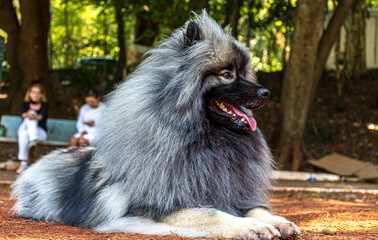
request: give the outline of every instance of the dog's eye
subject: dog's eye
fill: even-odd
[[[221,76],[226,79],[232,79],[233,77],[232,73],[228,72],[224,72],[226,73],[222,73]]]

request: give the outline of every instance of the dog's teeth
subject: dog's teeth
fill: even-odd
[[[227,112],[227,113],[231,115],[233,113],[231,111]]]

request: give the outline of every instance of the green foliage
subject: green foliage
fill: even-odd
[[[198,14],[201,8],[205,8],[214,19],[221,24],[225,26],[226,15],[230,13],[226,0],[161,0],[143,1],[131,0],[51,0],[51,23],[49,43],[50,66],[54,69],[73,67],[78,58],[90,56],[102,56],[107,55],[117,58],[119,53],[117,38],[117,24],[115,20],[115,6],[120,6],[124,14],[126,39],[127,45],[133,44],[137,40],[144,37],[154,38],[154,44],[179,27],[192,15],[191,11],[194,5]],[[245,42],[251,48],[253,62],[258,70],[271,71],[281,71],[285,65],[285,48],[290,45],[290,37],[294,29],[294,24],[296,0],[244,0],[240,9],[240,17],[238,26],[239,34],[238,39]],[[145,28],[143,34],[135,37],[135,27],[141,14],[143,19],[155,24],[157,28]]]
[[[55,69],[74,66],[78,58],[89,56],[102,56],[106,55],[118,57],[119,48],[117,41],[117,26],[114,20],[114,8],[103,1],[93,1],[99,4],[92,4],[88,1],[79,1],[51,0],[51,23],[49,39],[50,45],[50,66]],[[130,33],[134,21],[129,21],[126,25],[126,32]]]
[[[367,6],[367,8],[378,8],[378,0],[366,0]]]
[[[290,37],[294,29],[294,25],[296,1],[284,0],[269,0],[265,1],[253,0],[244,1],[244,5],[241,9],[241,18],[239,23],[240,27],[240,35],[238,39],[247,43],[250,47],[253,54],[252,60],[257,69],[269,72],[283,70],[284,66],[284,61],[287,60],[284,55],[286,55],[284,50],[285,46],[290,46]],[[250,35],[250,39],[246,37]]]

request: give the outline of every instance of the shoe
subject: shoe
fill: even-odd
[[[16,161],[8,160],[6,166],[7,164],[6,169],[6,170],[11,171],[16,171],[14,170],[18,169],[19,165],[20,165],[19,161]]]
[[[5,170],[7,167],[7,162],[0,162],[0,169],[1,169]]]
[[[5,162],[1,162],[0,165],[0,169],[5,170],[11,171],[15,171],[19,166],[19,162],[14,161],[10,160],[9,160]]]
[[[23,172],[27,169],[27,166],[21,165],[20,166],[17,170],[16,172],[17,174],[21,174]]]
[[[38,144],[38,140],[34,140],[32,141],[31,141],[29,145],[29,149],[36,146]]]

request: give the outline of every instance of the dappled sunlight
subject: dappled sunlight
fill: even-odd
[[[378,124],[370,123],[366,124],[366,125],[369,130],[373,130],[378,131]]]
[[[314,205],[314,208],[310,211],[311,213],[318,212],[323,212],[327,207],[334,206],[338,206],[339,209],[342,210],[346,211],[351,210],[351,207],[367,207],[365,208],[373,207],[372,203],[358,202],[363,200],[357,199],[353,201],[345,201],[330,199],[322,199],[318,198],[318,199],[306,199],[302,201],[296,199],[295,201],[286,199],[274,199],[270,201],[272,206],[280,208],[278,207],[285,205],[289,202],[292,204],[295,204],[294,209],[290,209],[289,211],[295,210],[299,212],[296,213],[304,213],[302,214],[310,213],[303,209],[303,207],[307,205]],[[308,201],[310,200],[310,203]]]
[[[378,234],[378,213],[376,210],[378,207],[378,195],[340,193],[315,193],[311,192],[303,193],[297,192],[285,193],[278,192],[272,193],[272,197],[270,202],[275,214],[282,216],[296,223],[301,229],[304,234],[298,239],[355,239],[350,236],[361,236],[362,233],[368,236]],[[336,233],[332,236],[326,235],[321,232],[326,229]]]
[[[377,217],[373,215],[369,212],[359,212],[358,215],[352,214],[350,212],[338,213],[332,213],[326,212],[321,215],[315,218],[305,221],[298,223],[298,225],[302,230],[309,231],[313,231],[318,232],[324,229],[328,229],[332,231],[345,231],[352,232],[356,231],[369,232],[378,232],[378,221]]]

